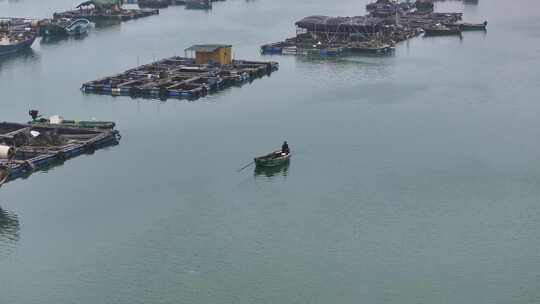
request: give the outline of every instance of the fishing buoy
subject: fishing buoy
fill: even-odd
[[[14,157],[15,155],[15,150],[11,147],[3,145],[0,145],[0,159],[10,159]]]

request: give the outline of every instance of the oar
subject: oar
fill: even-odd
[[[247,164],[240,169],[236,171],[238,172],[241,172],[242,171],[250,166],[256,162],[254,161],[252,161],[248,164]]]

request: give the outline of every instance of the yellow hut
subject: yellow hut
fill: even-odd
[[[200,64],[215,63],[223,65],[232,64],[232,45],[216,44],[206,44],[204,45],[194,45],[189,48],[185,49],[186,54],[189,52],[194,52],[196,64]]]

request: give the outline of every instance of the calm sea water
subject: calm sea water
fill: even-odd
[[[475,7],[451,0],[438,5],[438,11],[463,11],[466,21],[490,20],[488,33],[465,33],[462,38],[418,38],[399,45],[394,56],[317,59],[260,56],[257,46],[295,35],[294,21],[308,15],[363,15],[366,0],[323,1],[319,0],[231,0],[216,3],[211,12],[189,11],[177,6],[160,11],[160,15],[96,30],[84,39],[35,44],[32,52],[0,60],[0,120],[26,121],[29,107],[75,119],[116,120],[123,137],[120,145],[69,161],[63,165],[8,184],[0,190],[0,304],[108,303],[477,303],[540,303],[540,69],[540,7],[537,0],[483,0]],[[270,77],[193,102],[170,100],[165,102],[80,94],[81,83],[164,57],[183,54],[183,49],[195,43],[233,43],[235,58],[279,61],[281,69]],[[0,0],[0,16],[42,17],[76,6],[77,0]],[[235,171],[254,156],[275,148],[286,138],[295,152],[289,168],[276,172]]]

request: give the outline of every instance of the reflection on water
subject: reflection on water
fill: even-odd
[[[11,252],[19,238],[19,234],[20,226],[18,217],[14,214],[6,211],[0,208],[0,258],[7,255]]]
[[[262,167],[256,166],[254,172],[255,177],[259,177],[264,176],[269,178],[277,176],[280,176],[287,177],[289,168],[290,166],[290,162],[288,162],[280,166],[270,167]]]
[[[361,56],[345,56],[329,58],[321,58],[302,56],[296,56],[295,60],[297,69],[300,75],[312,78],[315,77],[319,80],[325,82],[332,78],[336,77],[340,79],[339,85],[356,84],[360,81],[374,81],[388,79],[394,70],[396,57],[394,51],[388,55],[370,55],[366,54]]]
[[[295,61],[299,63],[305,64],[334,65],[345,65],[343,66],[349,65],[353,62],[361,63],[363,62],[368,63],[372,62],[374,63],[385,62],[380,60],[382,59],[391,58],[395,57],[395,51],[381,54],[371,54],[367,53],[359,54],[344,54],[340,56],[329,57],[315,56],[295,56]]]
[[[62,41],[75,40],[81,40],[87,37],[89,35],[87,34],[82,34],[84,35],[70,36],[46,36],[41,39],[40,44],[53,44],[58,43]]]
[[[21,51],[17,53],[9,54],[0,56],[0,70],[4,64],[16,61],[28,62],[35,61],[39,58],[36,52],[31,49],[27,49]]]
[[[120,31],[122,22],[119,20],[101,20],[99,21],[93,22],[94,25],[96,29],[115,29],[116,31]]]
[[[363,58],[382,58],[395,57],[395,50],[390,51],[378,53],[374,52],[345,52],[340,55],[336,56],[295,56],[300,61],[314,63],[322,61],[342,61],[346,62],[351,59],[356,60],[360,60]]]
[[[465,38],[466,39],[470,36],[474,38],[477,36],[482,36],[480,37],[484,38],[486,37],[488,33],[488,29],[484,29],[486,30],[472,31],[470,31],[464,32]]]
[[[442,36],[432,35],[423,35],[422,38],[428,40],[436,40],[439,42],[446,40],[453,39],[459,39],[461,43],[463,40],[463,33],[462,33],[458,35],[446,35]]]

